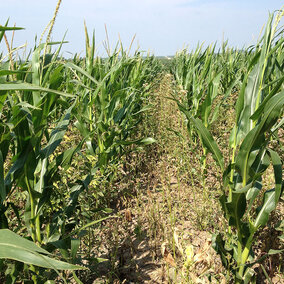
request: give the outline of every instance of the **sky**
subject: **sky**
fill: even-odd
[[[84,57],[85,44],[84,21],[85,19],[90,34],[95,29],[97,52],[102,57],[105,53],[102,42],[106,39],[105,26],[106,24],[111,47],[114,47],[120,37],[124,46],[128,47],[133,36],[136,35],[133,47],[145,52],[149,51],[157,56],[166,56],[173,55],[179,50],[186,46],[192,49],[196,47],[198,43],[210,44],[216,42],[221,44],[223,39],[228,40],[230,46],[240,48],[255,44],[262,27],[266,23],[269,13],[281,8],[284,0],[62,0],[53,30],[52,41],[61,41],[66,31],[66,43],[63,48],[65,58],[79,52]],[[13,47],[28,43],[28,49],[33,47],[35,42],[35,36],[40,37],[53,15],[58,0],[2,0],[0,14],[0,24],[4,25],[9,17],[9,26],[17,25],[26,29],[15,32],[14,43]],[[7,52],[3,41],[1,41],[0,51]]]

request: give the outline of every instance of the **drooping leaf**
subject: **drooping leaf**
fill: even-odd
[[[25,263],[30,264],[41,267],[59,270],[76,270],[85,269],[84,267],[80,266],[73,265],[68,263],[51,258],[51,255],[45,250],[37,246],[32,242],[19,236],[13,232],[7,229],[0,229],[0,258],[5,259],[11,259]]]
[[[266,222],[267,223],[269,216],[270,213],[276,208],[275,197],[275,189],[270,189],[272,190],[267,190],[264,195],[263,202],[262,206],[260,208],[256,218],[254,222],[254,227],[257,228],[260,226],[265,226]]]
[[[224,167],[223,156],[217,144],[210,133],[207,129],[198,118],[196,119],[192,117],[190,119],[193,124],[196,128],[202,140],[204,145],[213,155],[213,157],[218,164],[221,168],[223,171]]]
[[[220,255],[222,263],[224,267],[228,268],[230,264],[230,256],[232,259],[233,255],[233,249],[229,249],[225,248],[225,242],[222,237],[221,234],[216,234],[218,235],[213,234],[215,235],[212,235],[212,246],[216,252]]]

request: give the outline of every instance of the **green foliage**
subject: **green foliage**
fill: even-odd
[[[0,232],[0,258],[17,260],[18,261],[32,265],[46,268],[50,268],[56,270],[73,270],[86,269],[83,267],[77,266],[50,258],[50,253],[47,251],[35,245],[34,242],[25,239],[19,236],[11,231],[3,228]]]
[[[284,97],[283,86],[283,72],[279,72],[283,63],[283,30],[276,32],[278,24],[283,13],[280,11],[273,23],[273,15],[270,15],[264,34],[251,54],[247,72],[242,78],[240,92],[236,106],[236,118],[229,145],[232,150],[231,161],[225,170],[221,152],[209,131],[208,112],[212,110],[212,102],[216,95],[217,89],[210,89],[210,80],[204,92],[212,95],[208,98],[208,94],[204,99],[200,109],[200,119],[196,118],[197,110],[193,110],[194,106],[194,97],[185,106],[178,102],[180,108],[186,115],[189,123],[194,127],[207,151],[211,152],[223,172],[223,194],[220,199],[224,214],[228,222],[228,232],[224,232],[226,243],[221,234],[214,236],[213,246],[220,255],[224,266],[230,271],[234,273],[236,283],[251,283],[254,273],[251,267],[254,258],[252,246],[256,241],[255,234],[259,229],[267,224],[270,214],[276,207],[283,190],[282,185],[282,170],[283,166],[279,154],[269,147],[269,143],[273,134],[279,129],[281,123],[276,124],[283,114]],[[275,184],[275,188],[263,190],[262,183],[264,174],[270,164],[273,165]],[[213,64],[208,58],[203,64],[202,72],[210,69],[210,73],[213,72],[206,63]],[[261,204],[255,209],[260,193],[263,193]],[[213,79],[216,85],[220,80],[217,75]],[[195,55],[189,57],[189,61],[200,57]],[[187,68],[194,70],[194,64]],[[183,60],[188,57],[183,55]],[[207,53],[207,58],[211,57]],[[191,73],[196,71],[187,71]],[[219,108],[218,104],[215,109]]]
[[[131,140],[135,128],[140,122],[142,113],[148,109],[144,102],[147,95],[151,80],[159,71],[157,63],[153,57],[147,57],[145,60],[137,50],[132,58],[128,56],[128,51],[124,51],[122,44],[119,50],[115,49],[105,60],[95,56],[94,36],[91,45],[87,31],[85,29],[86,37],[86,58],[79,66],[71,62],[67,62],[65,66],[72,71],[71,77],[69,81],[76,82],[78,86],[72,91],[80,94],[77,102],[75,115],[76,120],[75,125],[85,139],[88,153],[97,156],[97,167],[103,172],[109,163],[116,163],[125,152],[125,146],[133,144],[143,144],[143,141],[150,141],[154,142],[154,140],[147,139]]]
[[[90,231],[90,227],[98,227],[102,221],[108,218],[111,211],[98,207],[99,203],[95,200],[95,208],[91,208],[90,195],[98,199],[98,192],[90,193],[91,188],[96,191],[98,186],[102,186],[107,176],[115,176],[115,169],[123,154],[135,149],[134,145],[138,146],[147,145],[155,142],[154,138],[137,136],[136,126],[141,122],[143,113],[151,107],[145,103],[150,87],[151,81],[161,69],[154,57],[143,58],[138,51],[131,57],[123,50],[122,46],[106,59],[95,57],[94,37],[91,45],[86,31],[86,59],[65,62],[58,57],[64,41],[40,44],[34,48],[30,60],[11,62],[0,65],[0,209],[1,216],[0,222],[2,246],[0,258],[6,259],[1,264],[1,270],[5,271],[12,283],[24,277],[36,283],[41,283],[66,274],[57,270],[83,269],[73,264],[79,261],[78,253],[82,238]],[[79,132],[77,140],[72,143],[72,147],[67,148],[67,131],[77,128]],[[78,173],[70,176],[69,171],[74,165],[82,167],[82,176]],[[59,251],[65,262],[53,259],[50,254]],[[0,39],[2,39],[5,31],[18,29],[6,27],[1,27]],[[14,264],[10,260],[25,263],[25,265]],[[53,46],[58,46],[54,53],[50,50]],[[95,257],[93,261],[99,262],[104,260]],[[74,161],[75,156],[80,158],[79,163]],[[73,272],[74,279],[80,281]],[[85,199],[88,195],[88,207]],[[17,217],[16,224],[13,216]]]
[[[102,221],[112,217],[110,210],[99,199],[111,195],[109,185],[114,178],[124,155],[139,148],[156,142],[153,137],[145,137],[138,132],[138,127],[144,116],[153,107],[148,103],[153,81],[163,70],[162,65],[155,57],[136,51],[129,57],[130,49],[126,51],[120,41],[113,51],[107,46],[108,58],[96,56],[95,37],[90,38],[85,25],[86,53],[84,60],[74,56],[73,60],[64,61],[59,55],[64,41],[40,43],[25,60],[14,60],[13,50],[9,57],[9,62],[5,62],[0,58],[0,256],[0,269],[4,272],[7,283],[15,283],[24,279],[38,283],[50,283],[59,277],[65,282],[73,280],[81,283],[75,272],[71,275],[66,271],[81,269],[80,249],[89,250],[86,259],[91,260],[91,227],[99,228]],[[190,136],[195,143],[197,133],[203,148],[202,168],[205,183],[206,156],[210,152],[223,173],[223,193],[220,200],[228,226],[227,230],[216,235],[213,240],[214,247],[221,257],[223,265],[234,274],[236,283],[248,283],[254,278],[253,263],[261,260],[254,259],[252,247],[256,240],[256,233],[267,224],[271,212],[275,210],[283,191],[283,162],[278,152],[270,146],[272,138],[277,138],[277,132],[283,125],[284,92],[283,88],[284,44],[283,31],[278,26],[281,16],[281,11],[273,22],[273,14],[269,19],[263,35],[256,46],[241,51],[229,48],[226,41],[217,52],[215,44],[205,48],[199,46],[190,54],[186,49],[179,53],[169,62],[171,71],[181,91],[174,94],[173,98],[185,116]],[[228,146],[231,156],[227,166],[221,150],[210,132],[219,116],[220,108],[228,97],[237,94],[235,122]],[[271,164],[273,169],[275,184],[274,188],[264,188],[264,175]],[[4,33],[21,29],[9,27],[8,22],[0,28],[0,43],[4,37]],[[95,263],[105,260],[92,257]],[[280,223],[279,230],[284,230]],[[140,233],[136,227],[135,234]]]

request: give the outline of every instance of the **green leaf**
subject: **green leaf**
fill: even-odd
[[[2,110],[4,106],[6,99],[8,95],[7,92],[3,92],[5,93],[0,92],[0,116],[2,111]]]
[[[71,163],[72,160],[74,155],[81,147],[82,142],[80,144],[69,149],[68,149],[56,157],[56,159],[51,162],[48,167],[48,176],[50,177],[54,176],[52,175],[58,171],[58,166],[60,166],[65,169],[67,169]]]
[[[201,138],[204,145],[213,155],[213,157],[221,168],[223,172],[224,168],[223,156],[217,144],[210,133],[207,129],[202,123],[200,119],[196,119],[192,117],[190,117],[191,122],[192,122]]]
[[[275,132],[276,131],[283,126],[284,122],[284,117],[283,117],[278,124],[271,129],[272,132]]]
[[[282,184],[282,164],[281,159],[278,154],[278,153],[274,151],[269,149],[268,151],[269,151],[273,167],[274,171],[275,183],[275,204],[277,204],[281,194]]]
[[[63,138],[63,137],[68,126],[72,110],[74,106],[73,104],[69,109],[67,109],[63,118],[62,119],[51,132],[50,139],[46,147],[42,149],[42,155],[45,157],[49,157],[54,151],[60,143]]]
[[[227,202],[226,204],[228,216],[230,217],[229,222],[230,225],[237,226],[239,230],[240,228],[239,224],[240,226],[241,219],[243,216],[245,212],[246,208],[246,197],[245,193],[239,193],[233,192],[232,195],[232,200],[231,202]]]
[[[19,70],[0,70],[0,76],[3,76],[17,74],[22,74],[31,73],[31,72]]]
[[[76,255],[80,245],[80,240],[78,239],[71,239],[71,254],[70,252],[72,260],[74,261],[76,257]]]
[[[209,116],[212,110],[212,104],[218,93],[218,88],[219,86],[222,73],[222,71],[220,71],[209,83],[207,94],[204,101],[201,106],[200,111],[202,119],[202,121],[206,128],[209,126]],[[215,110],[217,109],[219,108],[215,108]],[[215,112],[215,116],[217,115]]]
[[[251,278],[255,275],[255,273],[254,269],[253,269],[249,267],[248,267],[245,272],[243,277],[244,283],[245,284],[253,283],[251,282]]]
[[[17,82],[15,83],[8,83],[0,84],[0,91],[35,91],[51,93],[56,94],[67,97],[75,97],[74,95],[62,92],[59,91],[46,88],[31,84],[27,83]]]
[[[73,270],[72,273],[73,277],[77,284],[84,284],[77,276],[75,272]]]
[[[68,62],[64,65],[68,68],[74,69],[75,70],[79,72],[85,76],[90,80],[97,85],[100,83],[86,71],[80,67],[76,65],[71,62]]]
[[[229,249],[225,248],[225,242],[222,238],[221,234],[215,235],[217,234],[213,234],[212,237],[212,246],[216,252],[220,255],[222,263],[224,267],[229,268],[230,264],[229,258],[232,257],[233,257],[233,249]]]
[[[279,80],[278,80],[277,84],[269,94],[269,95],[266,96],[262,103],[251,117],[250,119],[255,120],[257,120],[261,115],[265,107],[265,106],[270,99],[279,92],[284,81],[284,76]]]
[[[22,30],[25,28],[17,27],[12,27],[0,26],[0,30],[1,32],[4,31],[11,31],[18,30]]]
[[[23,151],[22,151],[13,164],[5,178],[5,186],[9,187],[10,188],[15,179],[18,172],[22,171],[27,160],[31,150],[30,147],[28,147]]]
[[[49,142],[48,143],[45,148],[41,150],[42,161],[41,159],[38,163],[38,164],[37,168],[35,172],[35,176],[39,171],[40,175],[40,176],[39,180],[36,185],[35,188],[36,191],[41,193],[43,192],[44,184],[44,179],[46,172],[48,164],[48,158],[55,150],[60,144],[62,140],[69,123],[70,118],[72,109],[73,109],[74,105],[72,105],[68,110],[67,108],[65,115],[62,119],[53,130],[51,133]]]
[[[282,253],[284,250],[284,249],[277,250],[275,249],[271,249],[268,251],[268,255],[273,255]]]
[[[266,222],[267,223],[269,216],[270,213],[276,208],[275,197],[275,189],[272,189],[265,192],[263,200],[263,204],[260,208],[259,212],[254,222],[254,227],[257,228],[260,226],[265,226]]]
[[[50,255],[47,251],[35,245],[34,243],[19,236],[13,232],[7,229],[0,229],[0,258],[5,259],[10,259],[37,266],[47,268],[58,270],[75,270],[86,269],[85,267],[73,265],[65,262],[59,261],[45,255]]]
[[[282,111],[282,109],[284,102],[284,90],[270,99],[265,106],[263,116],[259,124],[248,133],[245,138],[240,147],[239,153],[236,158],[236,167],[241,173],[244,183],[246,182],[249,169],[249,158],[252,151],[261,147],[264,142],[264,133],[270,129],[274,124],[277,120]]]
[[[238,125],[238,129],[236,138],[237,142],[242,140],[253,128],[254,124],[251,117],[255,112],[259,106],[263,99],[264,94],[261,93],[261,91],[267,75],[266,74],[267,62],[269,62],[271,48],[274,35],[273,33],[274,27],[272,26],[273,14],[270,14],[265,30],[263,37],[261,39],[262,44],[261,48],[257,48],[254,56],[248,69],[248,73],[243,81],[239,99],[237,105],[237,117],[236,122]]]
[[[1,205],[6,198],[6,193],[4,181],[4,167],[3,156],[1,150],[0,151],[0,191]]]

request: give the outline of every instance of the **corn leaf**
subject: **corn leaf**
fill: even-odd
[[[74,97],[74,95],[59,91],[46,88],[31,84],[27,83],[18,82],[14,83],[8,83],[0,84],[0,91],[36,91],[50,93],[57,94],[66,97]]]
[[[80,67],[70,62],[67,62],[65,65],[65,67],[70,68],[79,72],[85,76],[90,80],[97,85],[100,83],[86,71]]]
[[[4,181],[4,167],[3,156],[1,150],[0,151],[0,192],[1,204],[5,199],[6,197],[6,193]]]
[[[51,258],[45,255],[51,255],[47,251],[37,246],[32,242],[28,240],[23,238],[11,231],[7,229],[0,229],[0,259],[10,259],[37,266],[47,268],[58,270],[76,270],[85,269],[84,267],[71,264]]]
[[[266,191],[264,195],[263,204],[261,207],[259,212],[254,222],[254,227],[257,228],[260,226],[264,226],[267,222],[269,217],[269,214],[276,208],[275,197],[275,189],[271,189],[271,190]]]
[[[18,27],[14,27],[0,26],[0,30],[1,32],[4,31],[8,31],[21,30],[25,28]]]
[[[35,175],[38,171],[40,173],[40,177],[38,182],[35,187],[35,191],[42,193],[44,186],[44,179],[46,172],[48,164],[48,158],[55,150],[61,142],[69,123],[71,112],[73,108],[74,104],[66,111],[65,115],[52,132],[51,135],[50,139],[47,145],[41,152],[43,159],[39,161]]]
[[[236,158],[236,167],[241,173],[243,180],[246,181],[248,173],[249,167],[248,168],[249,162],[249,157],[253,149],[260,147],[264,140],[264,133],[270,129],[274,124],[278,118],[281,113],[284,102],[284,91],[283,91],[272,97],[266,105],[264,109],[264,113],[260,123],[247,134],[245,138],[240,147],[240,150]]]
[[[275,203],[276,205],[281,195],[282,179],[282,169],[283,165],[282,164],[281,159],[277,152],[274,151],[269,149],[269,151],[273,167],[274,171],[275,185]]]
[[[223,156],[217,144],[212,136],[208,130],[202,123],[200,119],[191,117],[190,119],[193,124],[197,130],[198,133],[203,142],[203,145],[212,153],[213,157],[220,167],[222,167],[221,168],[223,172],[224,166]]]

